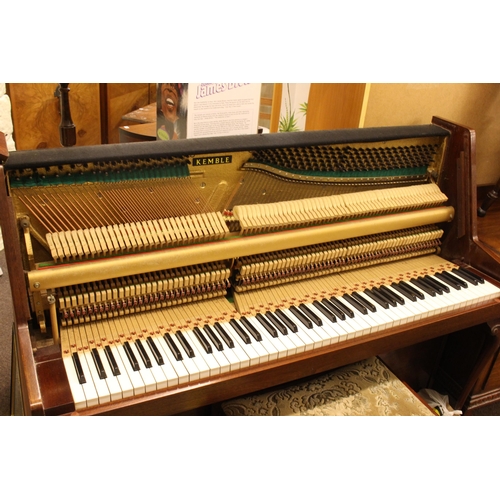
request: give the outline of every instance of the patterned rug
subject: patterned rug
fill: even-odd
[[[282,386],[277,389],[257,393],[222,403],[221,407],[225,415],[234,416],[403,416],[436,416],[433,412],[385,366],[379,358],[373,357],[291,385]]]

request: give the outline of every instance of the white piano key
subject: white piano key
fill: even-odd
[[[126,353],[122,344],[117,344],[115,347],[118,354],[120,358],[121,364],[124,368],[132,385],[133,389],[135,395],[145,394],[146,390],[145,389],[144,382],[139,372],[134,370],[130,364],[128,357]]]
[[[458,301],[453,307],[452,305],[452,301],[444,294],[441,295],[437,294],[434,297],[424,290],[418,289],[424,295],[424,299],[418,299],[420,304],[427,308],[428,314],[427,316],[430,317],[435,316],[439,314],[443,314],[455,308],[460,308],[466,301],[465,296],[463,296],[463,299]],[[415,288],[417,288],[414,283],[409,282],[409,284]]]
[[[140,365],[140,372],[146,387],[146,392],[168,388],[168,380],[164,372],[157,364],[152,353],[147,345],[146,338],[143,336],[147,334],[147,329],[143,328],[146,327],[138,320],[136,316],[132,315],[124,319],[127,325],[131,330],[140,335],[128,343],[134,346],[134,353],[135,353]],[[141,355],[138,345],[135,343],[139,340],[151,362],[151,367],[146,367]]]
[[[198,347],[198,342],[194,334],[191,330],[185,330],[183,334],[193,350],[195,354],[194,358],[192,358],[197,366],[200,374],[200,379],[203,379],[220,374],[220,368],[213,357],[213,356],[203,354]]]
[[[262,344],[262,342],[255,339],[249,331],[244,323],[240,320],[237,320],[240,326],[248,335],[250,339],[252,347],[253,347],[259,356],[259,363],[264,363],[269,361],[269,353]]]
[[[205,328],[206,327],[200,328],[207,338],[212,346],[212,350],[214,351],[214,355],[218,358],[222,373],[225,373],[227,371],[233,371],[241,369],[241,364],[240,360],[237,355],[233,351],[233,349],[228,346],[220,334],[215,328],[214,326],[209,326],[210,330],[215,337],[215,338],[219,340],[222,346],[222,350],[218,352],[216,345],[217,343],[212,340],[209,335]]]
[[[322,341],[320,337],[312,330],[307,330],[306,328],[294,314],[288,309],[283,309],[282,312],[297,326],[298,330],[296,333],[288,333],[292,340],[294,335],[300,339],[303,343],[306,351],[322,346]]]
[[[90,350],[84,350],[83,355],[87,364],[87,367],[95,387],[98,396],[99,404],[103,404],[111,402],[111,398],[108,387],[105,380],[100,378],[97,372]]]
[[[184,364],[181,360],[177,360],[172,353],[170,349],[163,336],[159,336],[153,338],[157,346],[161,351],[164,355],[166,359],[170,362],[170,366],[173,368],[176,373],[179,385],[183,385],[189,383],[189,373]],[[169,333],[165,333],[166,335],[170,335]]]
[[[292,331],[287,325],[288,334],[287,339],[291,341],[296,347],[298,353],[303,352],[312,348],[312,341],[309,336],[304,336],[301,329],[297,323],[297,319],[295,317],[291,317],[291,313],[285,308],[282,308],[278,314],[275,310],[274,312],[281,321],[282,321],[280,314],[284,316],[288,321],[292,322],[297,330],[297,332]]]
[[[222,374],[230,372],[232,369],[232,363],[230,359],[226,354],[225,350],[221,351],[217,350],[216,347],[212,344],[210,339],[206,336],[208,342],[210,342],[212,346],[212,353],[218,364],[220,368],[220,373]],[[239,361],[236,357],[235,361],[239,366]],[[227,347],[228,351],[231,350]]]
[[[111,401],[118,401],[122,399],[127,396],[122,389],[122,388],[117,377],[112,373],[112,369],[110,365],[106,355],[103,349],[98,349],[99,355],[107,376],[105,380],[108,387],[109,392]]]
[[[137,373],[139,373],[143,381],[143,385],[145,392],[150,392],[155,391],[157,387],[155,379],[150,369],[146,367],[141,357],[137,347],[132,339],[128,343],[128,344],[137,361],[139,365],[139,369]]]
[[[237,357],[239,361],[240,367],[241,369],[249,367],[251,362],[250,357],[245,350],[241,347],[240,343],[235,341],[232,335],[233,329],[229,327],[227,323],[223,322],[219,322],[214,324],[214,328],[217,334],[222,338],[222,335],[218,331],[218,327],[222,329],[228,337],[233,343],[233,347],[226,353],[229,355],[233,355]],[[226,344],[224,344],[224,351],[226,351]]]
[[[354,317],[348,317],[346,314],[346,319],[341,321],[344,321],[353,328],[354,332],[353,339],[370,333],[372,329],[372,325],[367,322],[352,306],[341,297],[337,296],[336,299],[343,305],[353,311]]]
[[[141,343],[145,351],[151,362],[151,367],[146,367],[141,357],[140,363],[141,367],[141,374],[143,373],[142,370],[147,370],[152,376],[155,382],[155,386],[156,390],[165,389],[168,387],[168,380],[161,366],[157,364],[153,354],[144,338],[140,338]],[[134,342],[134,347],[140,355],[138,346]]]
[[[372,328],[371,333],[374,333],[383,329],[389,328],[395,325],[396,322],[400,320],[400,317],[396,317],[392,314],[390,309],[385,309],[378,303],[370,297],[363,292],[359,291],[356,293],[362,298],[367,301],[376,308],[375,312],[368,310],[367,314],[362,316],[369,320],[372,324]]]
[[[123,398],[121,388],[117,381],[111,374],[111,370],[107,371],[107,360],[103,359],[104,353],[96,347],[96,340],[93,331],[88,324],[80,325],[80,334],[82,339],[85,336],[89,344],[90,351],[86,356],[91,373],[94,380],[94,384],[99,395],[100,404],[107,402],[119,400]],[[92,349],[95,349],[95,352],[101,363],[105,373],[105,378],[101,379],[96,366],[96,363]]]
[[[211,374],[218,375],[224,373],[230,372],[230,363],[224,355],[222,351],[218,351],[214,344],[211,341],[208,334],[200,327],[199,330],[203,336],[210,347],[212,352],[211,353],[207,353],[203,346],[199,341],[194,331],[191,332],[196,346],[209,365],[210,366]]]
[[[282,353],[286,353],[286,349],[280,341],[279,337],[273,338],[267,331],[264,326],[260,323],[256,317],[247,317],[248,320],[256,330],[261,334],[262,340],[260,343],[266,350],[268,352],[270,361],[278,359]]]
[[[74,366],[73,359],[68,355],[63,355],[62,357],[68,379],[69,384],[76,410],[86,409],[87,405],[87,400],[83,386],[78,380],[76,370]]]
[[[313,308],[311,304],[305,304],[308,311],[316,316],[320,321],[323,325],[316,325],[313,321],[312,325],[314,326],[310,329],[301,323],[301,325],[305,331],[314,342],[315,348],[319,347],[326,346],[332,343],[332,337],[325,327],[325,324],[322,318],[317,314],[315,309]],[[308,319],[307,314],[299,309]]]
[[[347,334],[341,328],[338,324],[338,318],[336,318],[334,322],[330,317],[330,314],[327,309],[325,312],[326,307],[319,303],[316,305],[315,303],[311,303],[310,306],[321,319],[323,323],[322,329],[329,335],[330,339],[330,344],[334,344],[337,343],[343,339],[343,337],[347,338]]]
[[[187,371],[189,375],[189,382],[199,381],[200,377],[200,371],[198,367],[195,363],[192,358],[190,358],[174,334],[169,333],[171,341],[173,342],[181,354],[182,358],[182,362]]]
[[[243,341],[238,333],[234,330],[233,326],[228,323],[221,324],[236,345],[244,352],[245,352],[249,360],[249,365],[254,366],[260,364],[261,360],[261,354],[257,352],[251,344],[247,344]]]
[[[82,368],[86,383],[82,385],[85,395],[86,402],[88,407],[97,406],[99,403],[99,395],[95,387],[93,379],[90,372],[88,368],[86,357],[83,355],[83,350],[78,352],[80,361]]]
[[[146,351],[152,360],[153,366],[160,369],[163,373],[164,380],[167,387],[174,387],[179,385],[179,377],[176,371],[169,360],[166,355],[158,344],[160,339],[153,337],[149,337],[144,342]],[[155,354],[149,344],[150,341],[157,349],[158,353],[161,357],[162,364],[158,364]],[[155,379],[158,381],[161,377],[155,375]],[[161,383],[162,388],[163,387],[163,383]]]
[[[222,351],[219,352],[226,358],[229,365],[229,370],[234,371],[238,370],[242,368],[240,359],[234,349],[228,346],[220,334],[214,326],[209,326],[214,335],[219,339],[222,344]],[[245,353],[245,358],[247,361],[249,367],[249,361]],[[205,332],[205,328],[201,329]]]
[[[122,346],[126,359],[122,358],[129,374],[132,372],[139,375],[140,379],[142,379],[142,390],[145,392],[150,392],[155,391],[157,387],[155,379],[150,369],[145,366],[140,354],[134,342],[138,337],[138,335],[141,331],[132,315],[121,317],[115,318],[114,322],[118,327],[120,332],[124,334],[122,341]],[[135,370],[131,365],[125,350],[125,345],[128,345],[130,350],[133,354],[139,366],[139,370]],[[136,383],[140,383],[138,379]]]
[[[138,371],[134,371],[129,361],[122,344],[125,339],[125,334],[129,334],[128,329],[124,330],[123,325],[114,319],[106,320],[105,324],[107,333],[112,339],[112,351],[122,374],[123,378],[121,378],[120,385],[123,387],[125,383],[124,375],[126,375],[133,389],[134,396],[135,395],[145,394],[145,390],[143,381]]]
[[[119,385],[122,396],[122,398],[127,398],[133,396],[134,393],[133,386],[123,365],[121,362],[121,358],[113,343],[107,344],[120,373],[117,376],[112,374],[112,369],[106,354],[106,346],[98,348],[101,359],[105,367],[108,377],[114,377],[113,380],[116,380]],[[110,330],[108,322],[103,322],[95,321],[92,325],[94,339],[97,343],[106,342],[107,339],[112,341],[113,336]],[[110,394],[112,394],[112,400],[116,400],[116,387],[113,386],[113,382],[111,382]]]
[[[297,346],[292,340],[288,338],[288,334],[283,334],[277,327],[279,341],[282,343],[286,350],[280,357],[284,357],[287,355],[293,355],[297,353]],[[273,313],[269,313],[269,316],[267,313],[264,315],[267,319],[271,316],[277,321],[279,321]]]

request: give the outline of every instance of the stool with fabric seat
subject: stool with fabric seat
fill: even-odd
[[[393,374],[385,364],[377,357],[374,357],[328,372],[293,383],[230,400],[221,404],[221,409],[224,415],[233,416],[383,416],[437,416],[430,407],[420,399],[415,393]]]

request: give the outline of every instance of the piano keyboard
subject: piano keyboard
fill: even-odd
[[[66,328],[62,340],[63,359],[76,409],[80,410],[152,392],[193,384],[231,372],[367,335],[394,327],[456,310],[465,310],[499,298],[500,289],[467,270],[450,265],[451,269],[329,297],[318,297],[309,303],[303,302],[283,308],[262,310],[250,315],[225,312],[213,319],[208,311],[213,311],[213,304],[198,303],[192,306],[208,320],[190,323],[179,316],[172,324],[162,310],[153,310],[140,314],[112,319],[105,322],[85,323]]]

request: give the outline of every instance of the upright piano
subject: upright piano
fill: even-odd
[[[401,349],[489,322],[495,335],[500,311],[500,261],[476,239],[475,131],[436,117],[427,125],[267,134],[11,152],[2,164],[0,179],[0,209],[14,305],[13,362],[20,380],[23,413],[34,415],[167,415],[187,413],[231,398],[336,368],[368,357]]]

